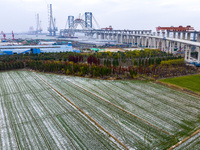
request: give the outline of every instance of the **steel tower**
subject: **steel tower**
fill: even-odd
[[[88,29],[92,29],[93,25],[92,27],[92,20],[93,16],[92,18],[92,12],[85,12],[85,28]]]
[[[58,31],[58,28],[56,26],[56,19],[54,18],[53,20],[52,8],[52,4],[50,4],[50,11],[49,16],[50,14],[49,19],[49,29],[48,27],[49,35],[52,36],[56,36],[56,31]]]
[[[68,16],[68,28],[70,29],[74,29],[74,25],[75,21],[74,20],[74,16]]]
[[[42,31],[41,25],[41,21],[39,19],[39,14],[37,14],[36,19],[36,34],[43,32]]]

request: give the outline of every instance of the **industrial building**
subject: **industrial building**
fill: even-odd
[[[35,54],[46,53],[51,53],[68,52],[77,52],[77,53],[81,51],[75,50],[73,49],[72,46],[71,42],[68,42],[68,45],[38,45],[22,46],[0,46],[0,55],[5,55],[22,54],[31,53]]]

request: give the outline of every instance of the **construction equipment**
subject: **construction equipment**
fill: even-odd
[[[110,24],[110,26],[105,28],[101,28],[101,30],[111,30],[109,31],[113,30],[112,26]]]
[[[194,29],[194,28],[188,25],[189,26],[184,27],[182,26],[176,27],[170,26],[172,27],[159,27],[161,26],[157,27],[156,28],[157,31],[163,30],[161,31],[167,30],[168,31],[175,32],[188,31],[193,31]]]
[[[39,20],[39,14],[37,14],[36,17],[36,35],[41,33],[42,31],[40,18]]]
[[[15,40],[13,30],[12,33],[13,40]]]
[[[56,36],[56,31],[58,31],[58,28],[56,26],[56,20],[57,19],[53,18],[52,8],[52,4],[50,4],[49,13],[50,17],[49,15],[49,26],[48,30],[50,34],[48,35],[51,36]]]
[[[2,30],[1,32],[2,36],[3,34],[4,40],[6,40],[6,35]]]

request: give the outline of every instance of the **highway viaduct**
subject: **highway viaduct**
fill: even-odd
[[[132,46],[136,46],[146,48],[152,48],[159,49],[163,51],[171,53],[175,53],[174,48],[175,50],[176,47],[177,51],[181,51],[185,53],[185,60],[189,62],[191,61],[195,61],[199,63],[200,63],[200,32],[195,31],[195,35],[193,39],[192,37],[190,36],[194,34],[194,31],[175,32],[171,32],[172,36],[171,38],[170,33],[169,31],[165,32],[153,32],[153,34],[151,30],[110,30],[90,29],[62,29],[64,30],[60,30],[60,36],[64,36],[65,34],[78,32],[79,33],[84,33],[85,35],[92,36],[96,36],[96,39],[101,39],[114,40],[118,42],[120,44],[131,44]],[[192,59],[191,56],[191,52],[193,51],[197,51],[198,53],[198,59],[196,60]]]

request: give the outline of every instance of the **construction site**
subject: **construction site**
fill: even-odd
[[[41,21],[39,15],[40,14],[36,14],[36,30],[31,26],[29,30],[26,35],[14,34],[14,32],[8,34],[9,38],[6,38],[6,34],[1,30],[2,37],[0,45],[3,46],[10,46],[14,45],[17,46],[32,45],[32,47],[37,49],[37,46],[33,46],[43,42],[43,45],[52,45],[52,43],[62,43],[63,46],[65,42],[66,43],[71,42],[73,46],[75,51],[79,52],[83,50],[92,50],[92,48],[105,48],[109,51],[115,52],[129,50],[134,50],[134,48],[143,49],[147,48],[156,49],[177,55],[185,55],[185,61],[192,64],[200,65],[200,32],[196,30],[191,26],[189,25],[185,27],[181,26],[175,27],[174,26],[168,27],[163,27],[157,26],[155,31],[149,30],[125,30],[115,29],[110,25],[107,27],[100,27],[99,23],[92,12],[86,12],[81,15],[80,13],[78,17],[71,15],[67,17],[66,23],[64,29],[58,29],[56,23],[56,19],[53,14],[53,8],[52,4],[48,4],[48,27],[46,33],[42,28]],[[55,52],[63,52],[63,47],[61,49]],[[50,48],[49,51],[44,52],[54,52]],[[67,47],[65,51],[71,51]],[[195,52],[196,58],[192,57]],[[12,51],[12,47],[10,47],[10,51]],[[3,54],[2,50],[1,48],[1,54]]]

